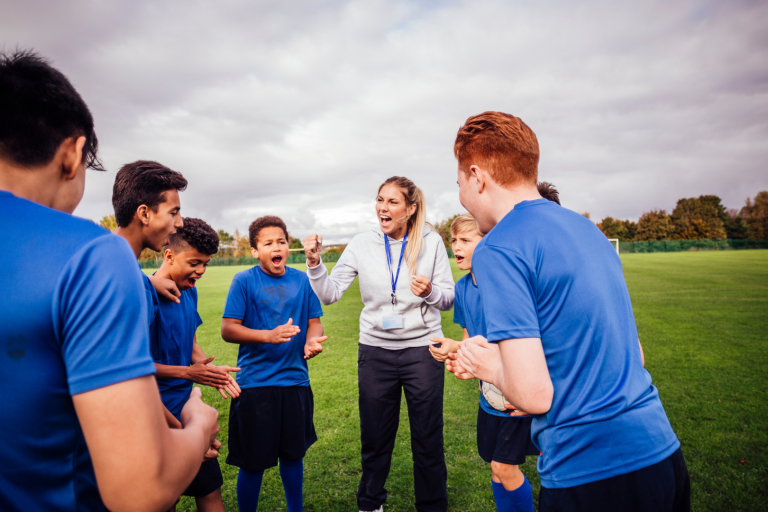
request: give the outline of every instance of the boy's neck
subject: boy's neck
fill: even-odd
[[[470,269],[470,274],[472,278],[472,281],[474,285],[477,285],[475,277],[473,272],[471,268]]]
[[[142,230],[135,222],[133,222],[125,227],[117,227],[114,233],[124,238],[129,244],[134,253],[137,260],[138,260],[141,253],[144,248],[144,240]]]
[[[160,278],[173,280],[170,270],[170,265],[164,260],[160,268],[156,271],[155,275]],[[176,283],[177,286],[180,283]]]
[[[284,275],[285,275],[286,271],[287,271],[285,266],[283,266],[282,271],[282,273],[278,274],[273,273],[267,270],[267,269],[260,259],[259,261],[259,265],[263,273],[264,273],[269,276],[276,277],[280,277]]]

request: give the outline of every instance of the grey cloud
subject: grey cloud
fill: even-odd
[[[648,208],[672,208],[679,197],[711,193],[720,195],[728,207],[740,207],[747,196],[767,187],[768,77],[764,61],[768,40],[764,27],[768,6],[760,2],[666,2],[657,0],[623,3],[605,1],[516,3],[494,1],[450,2],[218,2],[214,4],[179,2],[4,2],[0,27],[2,45],[32,47],[53,60],[73,81],[94,111],[104,159],[112,172],[103,177],[91,173],[79,215],[95,218],[109,212],[113,174],[123,163],[140,158],[154,158],[186,174],[191,184],[182,201],[185,215],[202,217],[218,228],[245,230],[255,216],[272,213],[284,216],[294,237],[321,230],[328,241],[343,240],[375,224],[372,200],[378,184],[390,175],[408,175],[426,191],[431,221],[462,211],[458,202],[452,145],[456,131],[468,116],[486,110],[503,110],[520,116],[537,132],[542,150],[540,177],[557,184],[564,206],[594,215],[636,218]]]

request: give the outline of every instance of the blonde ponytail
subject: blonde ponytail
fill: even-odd
[[[406,204],[406,211],[408,211],[412,205],[416,205],[416,210],[414,214],[408,216],[407,226],[408,240],[404,257],[410,276],[416,275],[417,271],[417,263],[423,249],[423,228],[426,223],[426,201],[422,190],[418,187],[410,180],[404,177],[395,176],[386,180],[379,188],[379,193],[382,187],[388,184],[393,184],[399,188],[403,194]]]

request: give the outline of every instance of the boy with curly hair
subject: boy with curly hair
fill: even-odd
[[[157,315],[150,329],[150,347],[156,370],[156,374],[162,402],[170,413],[179,421],[182,408],[189,398],[194,383],[215,387],[224,398],[239,396],[239,388],[228,372],[237,372],[238,368],[213,365],[214,356],[208,357],[196,341],[196,330],[202,322],[197,310],[198,298],[196,284],[205,272],[212,255],[218,251],[219,241],[217,234],[208,224],[198,218],[184,218],[182,226],[169,236],[169,242],[164,251],[164,261],[155,276],[164,279],[171,279],[179,289],[178,303],[161,297],[158,302]],[[215,449],[210,449],[195,478],[182,495],[195,497],[197,510],[204,512],[224,511],[220,490],[223,480]]]

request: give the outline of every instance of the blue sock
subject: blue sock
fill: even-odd
[[[303,507],[303,498],[302,494],[303,478],[303,459],[285,460],[287,459],[279,459],[280,465],[280,473],[286,497],[288,512],[301,512]]]
[[[254,512],[257,510],[261,484],[262,486],[263,471],[257,472],[252,472],[240,469],[238,474],[237,485],[237,495],[238,507],[241,512]]]
[[[501,483],[492,482],[492,488],[498,512],[533,512],[532,489],[524,474],[524,482],[520,487],[511,491],[506,491]]]

